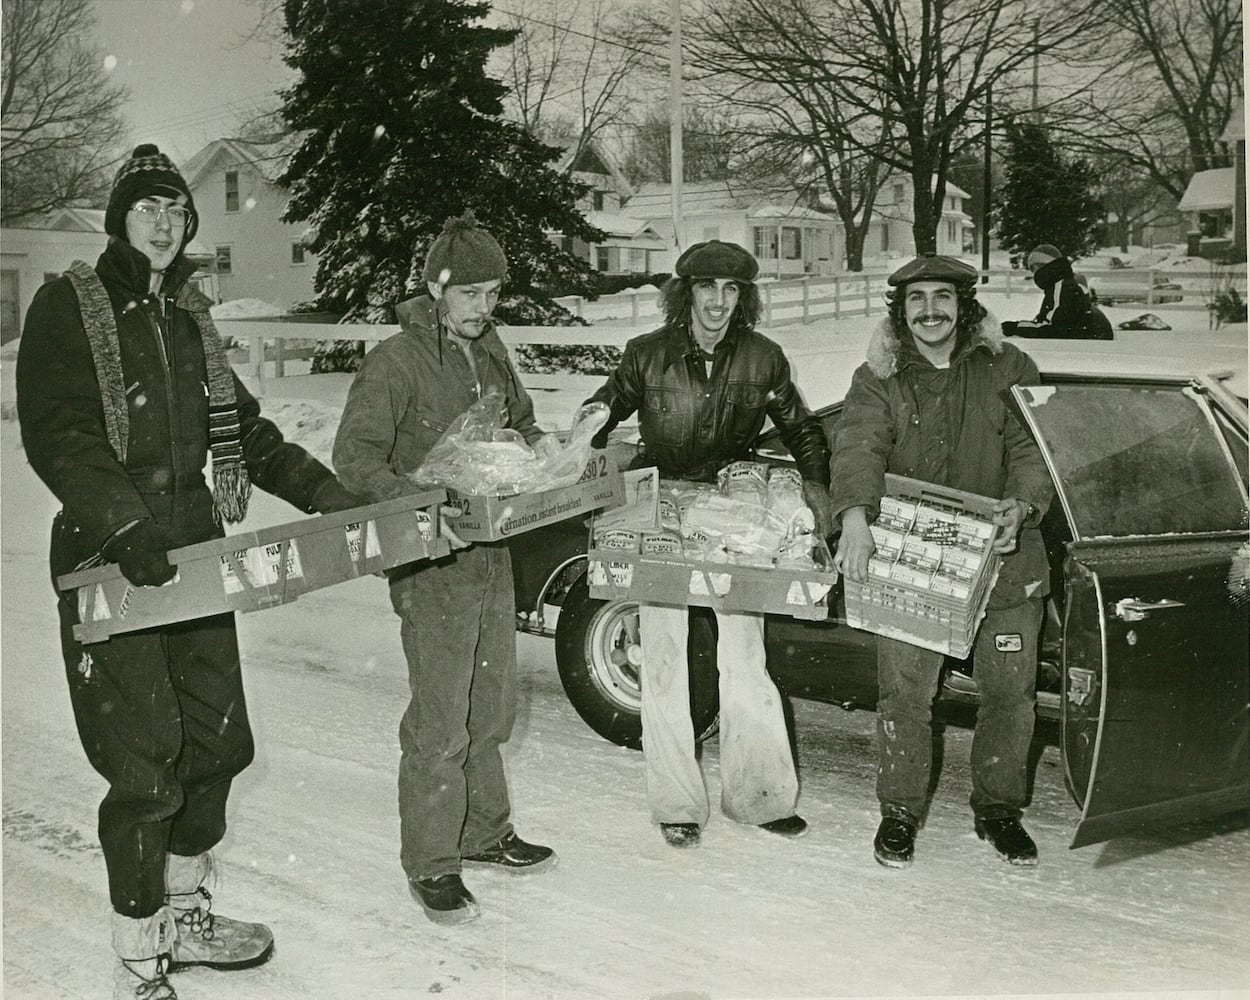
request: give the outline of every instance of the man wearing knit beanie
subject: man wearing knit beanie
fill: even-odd
[[[502,542],[466,546],[444,525],[454,550],[451,558],[392,571],[389,578],[391,602],[401,620],[401,637],[409,668],[411,701],[401,723],[399,784],[400,856],[411,894],[433,923],[460,924],[479,916],[478,902],[462,881],[463,868],[487,868],[521,875],[547,870],[556,863],[553,849],[521,840],[512,828],[507,784],[499,748],[509,737],[515,712],[515,609],[509,549]],[[376,502],[418,491],[410,477],[452,422],[482,398],[495,393],[504,403],[507,426],[542,453],[560,444],[537,427],[531,401],[495,328],[492,316],[508,267],[502,248],[469,212],[449,219],[429,248],[421,273],[426,292],[395,306],[401,331],[367,353],[349,391],[332,453],[336,469],[345,486]]]
[[[210,301],[189,280],[196,267],[181,253],[197,226],[192,196],[177,168],[154,145],[144,144],[119,169],[106,214],[109,244],[93,266],[81,261],[37,291],[26,315],[16,367],[16,403],[23,444],[31,466],[63,506],[53,522],[50,559],[53,578],[94,562],[113,563],[132,588],[161,586],[176,577],[168,551],[224,535],[223,523],[242,520],[254,484],[308,513],[326,513],[359,505],[320,462],[282,436],[232,370],[210,314]],[[205,886],[213,871],[213,852],[225,834],[230,783],[251,763],[254,753],[233,614],[209,616],[84,644],[77,642],[78,607],[72,590],[58,601],[61,645],[75,718],[87,757],[109,786],[97,819],[110,896],[114,1000],[176,1000],[168,969],[194,964],[225,970],[264,963],[274,950],[269,927],[221,915]],[[202,471],[211,463],[211,487]]]

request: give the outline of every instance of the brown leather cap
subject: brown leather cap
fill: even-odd
[[[743,282],[752,282],[758,273],[758,263],[752,255],[739,245],[718,240],[712,240],[694,244],[680,255],[675,265],[676,276],[696,278],[725,278]]]
[[[952,257],[932,253],[919,256],[906,264],[888,277],[887,282],[890,286],[898,286],[917,281],[942,281],[957,284],[970,284],[976,281],[978,273],[974,267]]]

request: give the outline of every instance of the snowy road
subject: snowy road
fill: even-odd
[[[558,848],[559,867],[532,880],[477,873],[468,881],[483,906],[482,920],[459,928],[437,928],[410,901],[397,860],[396,730],[406,697],[405,669],[382,581],[370,578],[307,596],[297,603],[240,619],[245,671],[259,757],[236,784],[216,895],[223,912],[270,922],[279,944],[269,965],[237,974],[188,971],[176,979],[181,1000],[329,1000],[437,995],[474,1000],[734,1000],[892,995],[1240,991],[1250,986],[1245,930],[1250,920],[1250,817],[1068,851],[1078,811],[1064,789],[1056,747],[1041,748],[1028,824],[1042,850],[1040,868],[1012,870],[975,838],[967,808],[969,732],[947,730],[943,771],[914,867],[901,873],[875,865],[869,845],[876,825],[871,716],[807,702],[794,703],[803,786],[800,810],[813,824],[809,837],[789,843],[714,816],[699,850],[679,853],[665,846],[644,812],[642,757],[605,743],[584,727],[560,692],[548,641],[520,636],[521,711],[507,755],[519,832]],[[44,553],[54,503],[25,465],[11,420],[0,424],[3,515],[3,725],[4,997],[18,1000],[104,996],[110,962],[104,865],[95,838],[95,809],[103,788],[78,747],[58,652]],[[292,518],[290,510],[264,496],[249,527]],[[704,753],[709,786],[718,788],[715,741]]]

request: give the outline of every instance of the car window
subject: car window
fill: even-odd
[[[1015,391],[1043,447],[1078,537],[1166,534],[1245,529],[1246,505],[1241,479],[1203,396],[1180,382],[1171,385],[1141,384],[1082,384],[1018,387]]]

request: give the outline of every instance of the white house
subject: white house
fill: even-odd
[[[6,228],[0,231],[0,343],[7,342],[19,336],[23,319],[37,288],[61,275],[75,259],[81,259],[93,264],[106,247],[108,238],[104,230],[104,209],[63,208],[29,220],[24,228]],[[187,248],[187,256],[202,267],[194,278],[206,293],[213,295],[212,277],[203,270],[211,261],[211,253],[197,237]]]
[[[827,274],[839,269],[842,256],[839,221],[833,215],[806,207],[792,194],[784,195],[726,181],[702,181],[682,184],[682,230],[680,243],[683,248],[712,238],[736,243],[752,251],[760,263],[761,274],[781,277],[809,273]],[[649,222],[652,230],[664,240],[668,250],[656,258],[652,271],[671,271],[675,257],[673,248],[676,243],[670,184],[647,183],[622,208],[623,215]]]
[[[194,155],[182,168],[201,220],[197,240],[212,248],[220,300],[256,298],[284,309],[313,299],[316,259],[304,246],[305,227],[279,221],[289,199],[286,191],[275,183],[285,167],[296,139],[286,137],[265,143],[225,138],[213,141]]]
[[[881,185],[872,210],[872,220],[866,234],[863,252],[865,267],[886,265],[891,261],[915,256],[916,248],[912,228],[914,220],[913,203],[914,183],[909,175],[893,175]],[[936,236],[938,253],[957,257],[973,252],[973,235],[976,226],[967,211],[968,192],[947,181]]]
[[[553,169],[569,173],[572,179],[588,186],[588,190],[575,206],[587,221],[607,235],[603,242],[592,245],[559,233],[548,234],[554,241],[568,252],[586,261],[597,271],[610,274],[651,273],[656,270],[655,261],[667,251],[665,242],[646,221],[622,214],[620,206],[632,196],[633,191],[626,178],[598,143],[592,139],[579,150],[575,143],[569,143]]]

